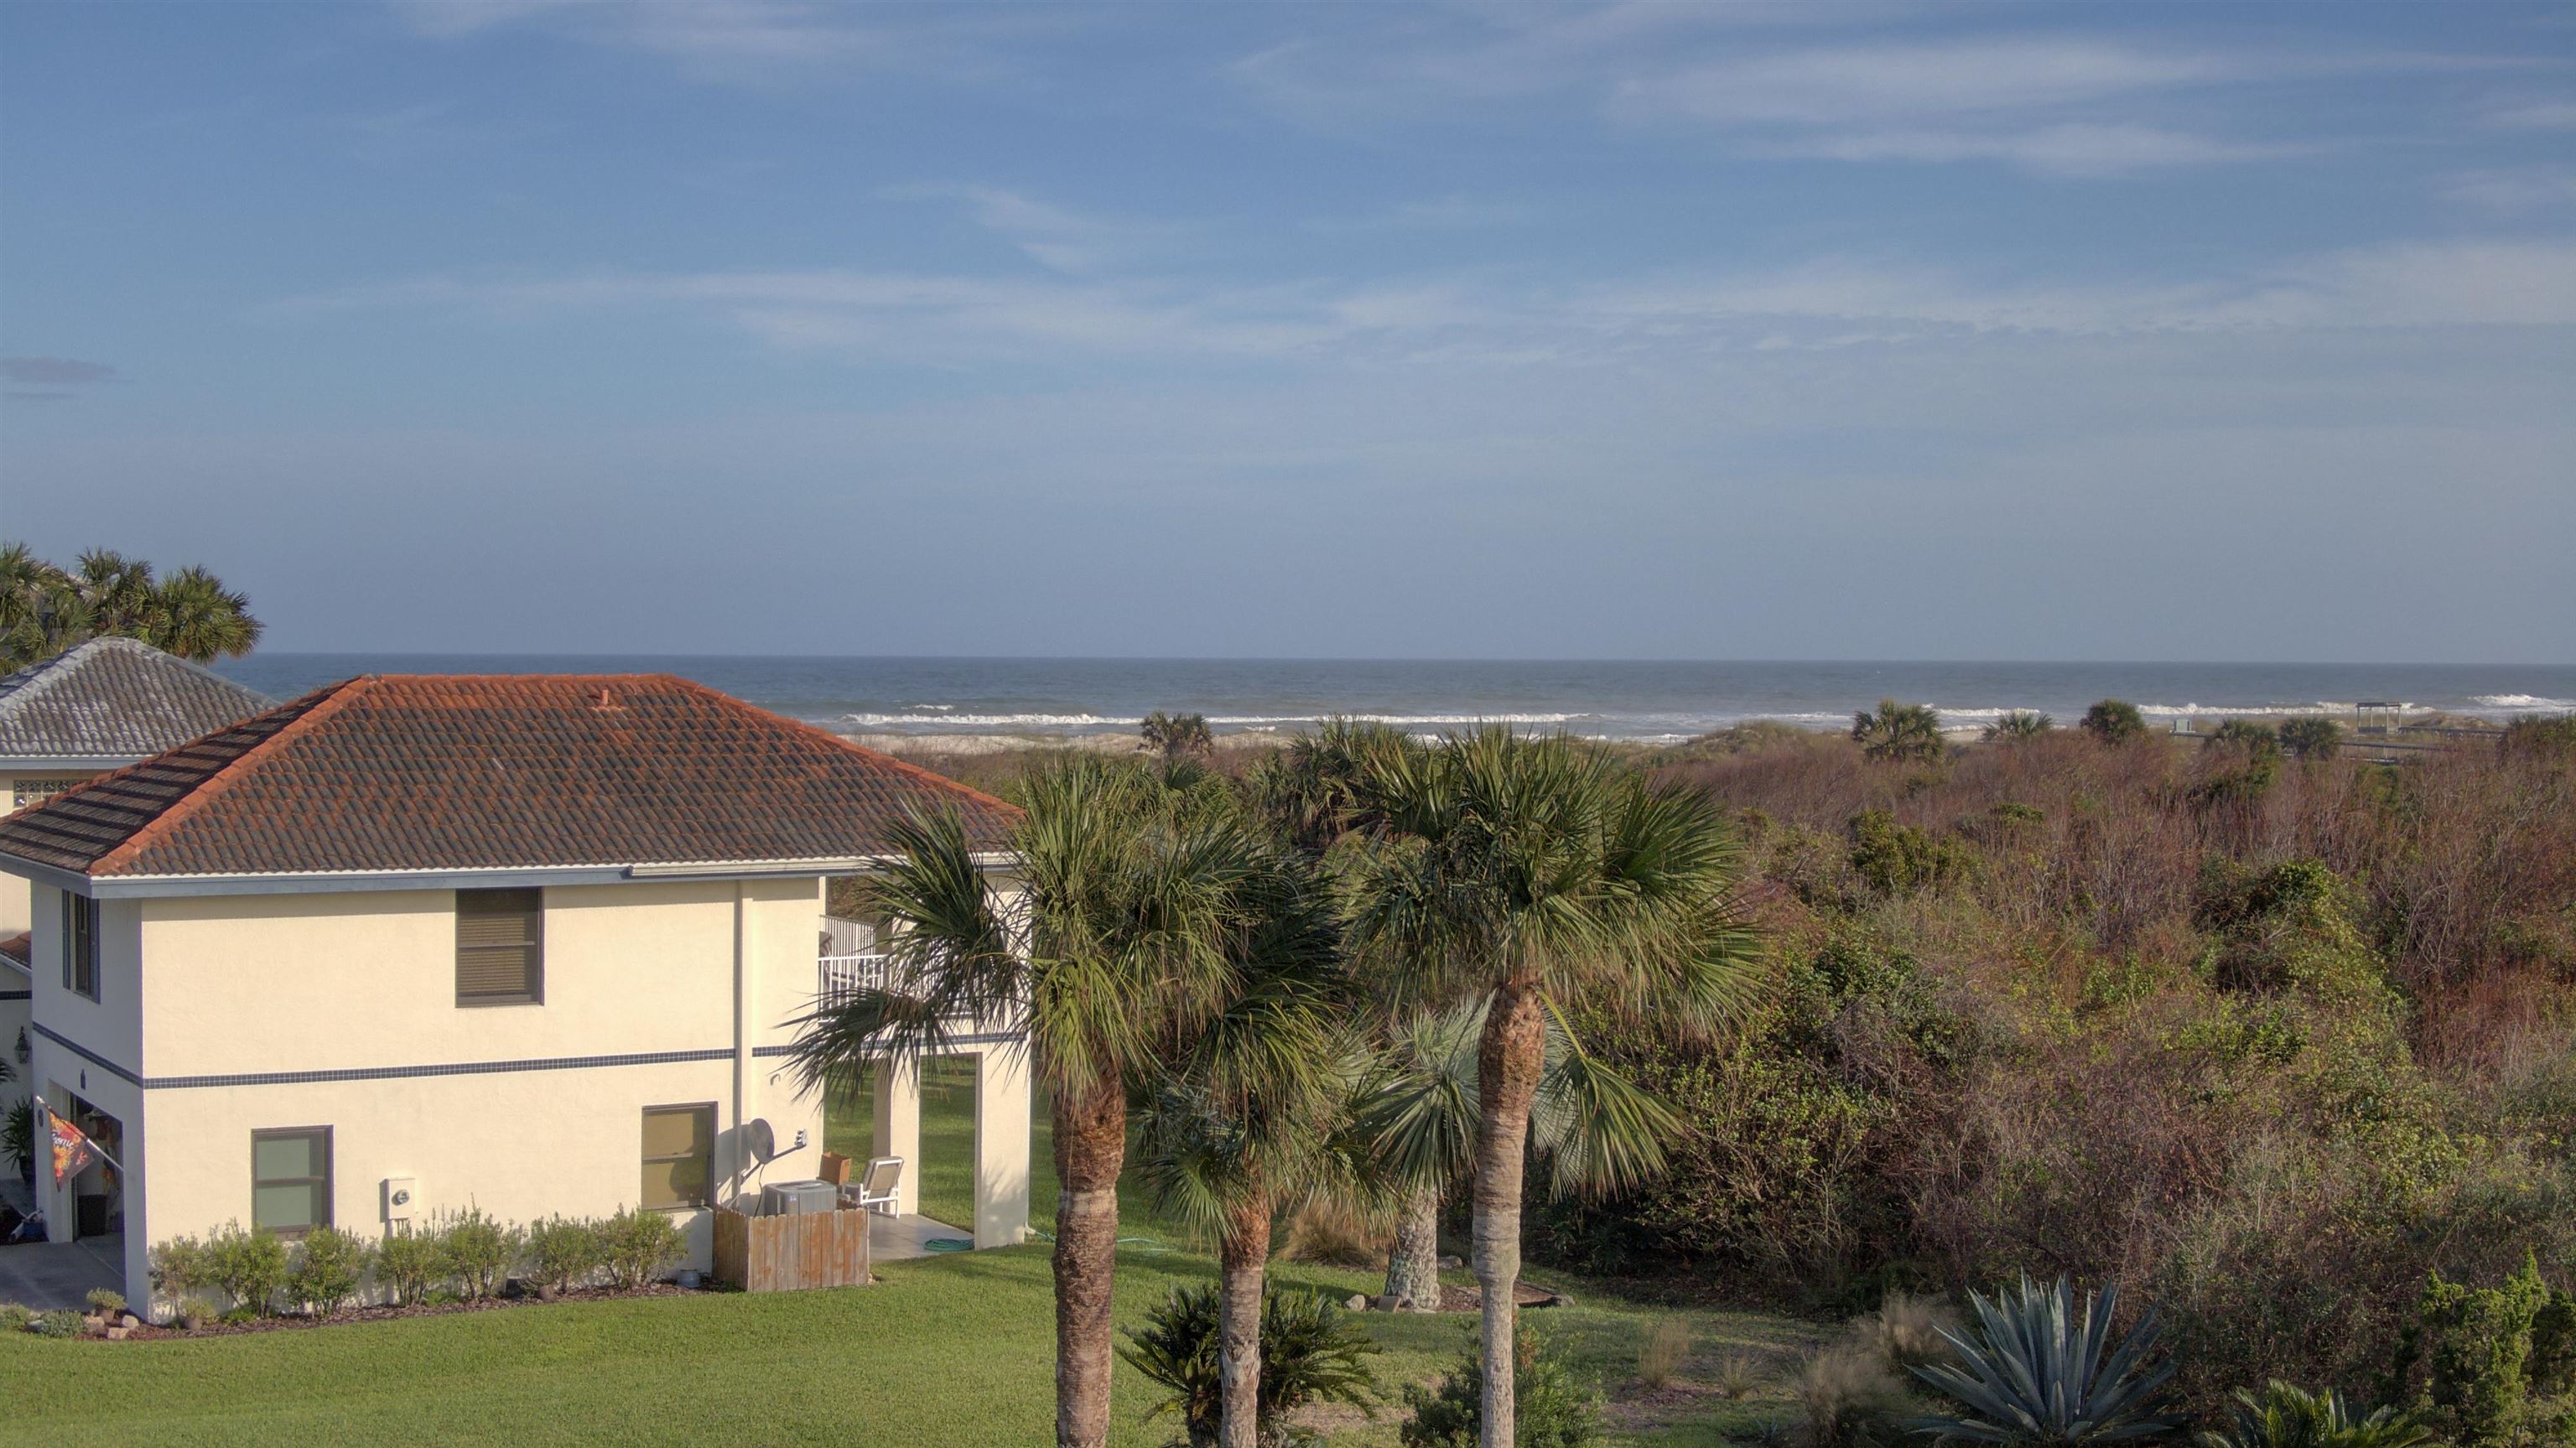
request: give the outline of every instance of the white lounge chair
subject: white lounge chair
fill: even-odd
[[[843,1187],[842,1194],[845,1203],[863,1210],[889,1216],[899,1215],[899,1188],[905,1160],[899,1157],[871,1158],[857,1182]]]

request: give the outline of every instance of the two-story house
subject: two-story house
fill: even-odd
[[[470,1204],[510,1221],[647,1206],[687,1217],[695,1266],[709,1260],[708,1208],[817,1171],[825,1105],[786,1069],[794,1027],[824,984],[819,927],[826,878],[868,872],[905,811],[956,811],[1004,874],[1011,807],[942,778],[674,676],[366,676],[335,684],[54,796],[0,822],[0,868],[34,882],[31,1084],[123,1165],[91,1168],[50,1191],[48,1222],[113,1237],[129,1299],[149,1302],[149,1244],[233,1222],[292,1235],[324,1221],[372,1235]],[[979,1246],[1018,1241],[1027,1219],[1030,1093],[1014,1022],[969,1023],[958,1044],[979,1054],[974,1237]],[[880,1072],[880,1139],[913,1134],[912,1077]]]

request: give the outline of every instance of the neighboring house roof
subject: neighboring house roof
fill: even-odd
[[[0,961],[25,970],[31,969],[31,947],[32,937],[30,932],[20,932],[0,940]]]
[[[153,755],[272,707],[277,702],[195,664],[126,637],[97,638],[0,678],[0,759],[133,760]]]
[[[890,828],[910,809],[957,809],[978,848],[1003,849],[1016,810],[985,794],[673,675],[527,676],[370,675],[343,681],[96,780],[0,821],[0,853],[98,878],[388,872],[851,859],[891,852]]]

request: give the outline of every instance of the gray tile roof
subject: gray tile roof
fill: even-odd
[[[272,700],[197,665],[127,638],[100,638],[0,678],[0,759],[140,759],[162,752],[275,706]]]

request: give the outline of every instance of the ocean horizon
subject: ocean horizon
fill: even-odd
[[[379,672],[498,673],[670,672],[840,733],[895,736],[1073,738],[1130,733],[1149,710],[1203,713],[1218,734],[1289,733],[1336,713],[1427,733],[1489,721],[1618,740],[1667,743],[1762,718],[1817,730],[1838,728],[1883,697],[1932,705],[1948,729],[1976,728],[2011,710],[2036,710],[2069,724],[2098,698],[2127,698],[2153,721],[2176,723],[2244,715],[2349,714],[2362,703],[2489,720],[2576,710],[2576,665],[1949,661],[1705,661],[1176,659],[579,654],[264,652],[216,666],[224,674],[281,700],[351,675]]]

